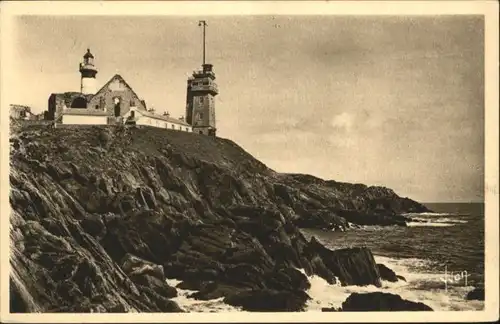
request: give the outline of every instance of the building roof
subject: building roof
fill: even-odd
[[[139,97],[132,88],[119,74],[115,74],[112,78],[109,79],[107,83],[102,86],[95,94],[84,94],[80,92],[69,91],[62,93],[51,93],[50,97],[54,96],[58,97],[63,98],[66,106],[69,107],[74,99],[77,97],[84,97],[89,103],[92,98],[98,95],[103,92],[108,85],[115,80],[120,80],[141,102],[145,109],[146,107],[146,102]]]
[[[149,117],[155,119],[161,120],[177,124],[180,124],[186,126],[191,126],[186,122],[182,120],[175,118],[163,115],[159,115],[148,111],[140,110],[135,110],[139,113],[144,116]]]
[[[140,98],[130,85],[125,81],[123,77],[118,74],[116,74],[111,78],[109,79],[107,83],[102,86],[95,94],[91,96],[96,96],[103,92],[106,87],[112,82],[115,80],[119,80],[125,84],[125,85],[141,102],[142,103],[145,105],[145,101],[140,99]]]

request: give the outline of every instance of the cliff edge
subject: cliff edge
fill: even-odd
[[[333,284],[337,281],[344,285],[380,285],[380,274],[370,251],[364,248],[330,251],[314,239],[307,242],[298,227],[310,227],[330,229],[347,228],[352,224],[405,225],[406,219],[401,213],[428,211],[424,206],[407,198],[400,198],[391,189],[323,180],[308,175],[276,173],[229,140],[154,128],[95,127],[50,129],[43,127],[12,127],[11,134],[10,184],[11,226],[11,312],[183,312],[181,308],[170,299],[177,295],[176,288],[168,285],[164,278],[180,279],[180,288],[198,290],[190,297],[200,299],[224,298],[225,302],[249,310],[302,310],[307,299],[308,279],[299,269],[303,269],[307,275],[317,274]]]

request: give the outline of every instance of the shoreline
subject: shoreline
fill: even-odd
[[[397,259],[378,255],[374,255],[376,262],[381,263],[392,269],[399,275],[405,277],[406,281],[391,282],[383,280],[380,288],[372,285],[366,286],[345,286],[329,285],[324,279],[315,275],[307,277],[312,287],[306,291],[312,299],[307,302],[304,312],[322,312],[321,308],[340,308],[345,300],[353,293],[385,292],[399,295],[403,298],[416,302],[421,302],[431,307],[435,311],[479,311],[484,309],[484,301],[468,300],[464,297],[475,288],[470,285],[466,286],[454,285],[448,286],[448,292],[434,285],[442,285],[441,274],[421,272],[411,269],[405,264],[414,263],[426,263],[428,260],[412,259]],[[186,296],[197,291],[176,288],[179,295],[172,299],[178,303],[180,307],[189,312],[246,312],[240,308],[225,304],[221,298],[209,300],[196,300]],[[181,281],[174,279],[167,279],[168,284],[175,287]],[[431,287],[435,286],[431,289],[424,289],[424,286]],[[298,270],[304,273],[302,269]]]
[[[468,281],[466,286],[461,271],[448,271],[445,279],[445,266],[432,257],[414,257],[404,253],[387,251],[383,252],[367,245],[372,250],[376,264],[383,264],[391,269],[398,275],[405,277],[406,282],[399,281],[395,283],[384,281],[382,288],[370,287],[347,287],[337,288],[336,293],[341,294],[346,297],[352,292],[364,292],[381,291],[397,294],[406,299],[426,304],[438,311],[473,310],[484,310],[484,301],[472,300],[466,300],[466,295],[476,287],[481,287],[484,280],[484,272],[474,274],[473,280]],[[394,228],[411,230],[412,226],[403,227],[395,225],[391,226],[368,226],[351,226],[344,231],[321,231],[301,228],[301,232],[309,239],[314,236],[329,248],[339,248],[347,246],[359,246],[360,242],[352,242],[342,238],[350,236],[349,232],[376,232]],[[406,218],[410,216],[423,220],[419,227],[425,227],[438,229],[440,228],[458,226],[468,223],[471,219],[465,220],[460,217],[472,215],[459,213],[441,212],[434,212],[430,213],[417,213],[405,214]],[[323,304],[335,291],[330,288],[324,288],[323,293],[326,299],[322,300],[318,295],[319,302]],[[336,239],[330,239],[325,235],[320,235],[321,232],[328,233],[336,232],[341,235]],[[339,307],[342,301],[337,301],[337,305],[325,305],[321,307]],[[461,276],[458,280],[450,278],[453,272],[453,276],[457,275]],[[449,282],[446,290],[444,280]],[[468,279],[472,274],[468,274]]]

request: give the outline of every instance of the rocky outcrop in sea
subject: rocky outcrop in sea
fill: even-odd
[[[403,299],[398,295],[381,292],[373,292],[369,293],[352,293],[342,304],[342,311],[357,311],[355,312],[364,311],[434,311],[431,307],[419,302],[415,302]]]
[[[308,175],[280,174],[270,169],[229,140],[153,128],[98,127],[53,129],[37,127],[18,127],[11,133],[10,186],[11,226],[10,285],[11,312],[183,312],[182,308],[170,299],[178,295],[176,288],[167,284],[166,277],[182,281],[177,288],[195,290],[191,298],[203,300],[222,298],[228,304],[252,311],[302,311],[309,297],[306,292],[310,285],[306,275],[318,275],[331,284],[379,286],[381,280],[393,274],[376,264],[371,251],[365,247],[331,251],[315,239],[306,240],[298,228],[311,227],[328,229],[345,228],[349,224],[405,225],[406,218],[401,213],[427,211],[424,206],[409,199],[399,197],[391,189],[323,180]]]

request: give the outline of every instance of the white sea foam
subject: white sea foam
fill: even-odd
[[[328,307],[340,308],[342,304],[352,292],[363,293],[380,291],[399,295],[404,299],[416,302],[422,302],[437,311],[449,311],[482,310],[484,306],[484,301],[469,301],[465,299],[466,294],[474,288],[470,286],[466,286],[461,282],[449,285],[447,290],[443,289],[443,282],[444,270],[440,273],[436,272],[431,273],[424,269],[436,268],[436,263],[428,260],[413,258],[397,259],[381,256],[375,256],[376,262],[384,264],[393,270],[396,274],[404,277],[406,281],[401,280],[394,282],[382,281],[382,287],[368,286],[344,286],[330,285],[322,278],[315,275],[308,277],[311,287],[307,292],[311,298],[306,305],[306,312],[320,312],[321,308]],[[231,306],[224,303],[222,298],[205,301],[200,301],[186,297],[195,291],[177,288],[178,296],[173,299],[185,310],[191,312],[244,312],[240,308]],[[173,279],[167,279],[168,284],[175,287],[180,281]],[[303,268],[298,270],[305,274]]]
[[[432,213],[423,213],[419,214],[407,214],[411,219],[413,221],[407,222],[407,226],[429,226],[434,227],[453,226],[457,224],[463,224],[468,222],[467,220],[455,218],[459,215],[440,213],[442,214]],[[434,217],[438,215],[442,217]],[[454,216],[456,217],[449,217]]]
[[[401,215],[406,216],[439,216],[457,216],[456,214],[448,213],[439,213],[425,212],[423,213],[404,213]]]
[[[191,294],[197,291],[193,290],[189,290],[176,288],[177,290],[178,296],[171,299],[174,301],[184,310],[190,312],[245,312],[241,308],[232,306],[224,303],[222,298],[215,299],[204,301],[186,297]],[[166,279],[167,283],[171,286],[174,287],[182,281],[175,279]]]
[[[409,269],[425,269],[434,268],[437,266],[437,262],[426,259],[414,258],[403,258],[397,259],[389,257],[384,256],[380,256],[376,255],[375,258],[377,263],[381,263],[387,266],[393,270],[396,274],[401,275],[406,274],[411,276],[415,275],[419,276],[419,273],[414,271],[410,272]]]
[[[423,222],[438,223],[457,223],[457,224],[461,223],[465,223],[469,222],[467,220],[452,218],[447,217],[439,218],[432,218],[434,219],[416,217],[412,217],[412,220],[415,220]]]
[[[357,225],[357,226],[355,229],[363,231],[376,231],[385,230],[390,226],[374,225]],[[400,225],[393,225],[395,227]]]
[[[385,264],[399,275],[405,277],[406,281],[390,282],[382,281],[382,287],[379,288],[372,285],[363,287],[359,286],[348,286],[342,287],[328,284],[325,280],[317,276],[308,277],[312,287],[307,291],[312,299],[307,304],[307,311],[320,311],[324,307],[331,307],[340,308],[345,299],[353,292],[362,293],[374,292],[378,291],[397,294],[403,298],[411,301],[424,303],[437,311],[466,310],[482,310],[484,306],[484,301],[471,301],[465,300],[466,294],[474,288],[470,286],[457,285],[449,286],[447,292],[442,288],[443,284],[442,279],[443,274],[439,273],[422,273],[408,270],[408,266],[413,265],[419,267],[431,264],[430,261],[418,259],[402,259],[398,260],[386,257],[376,256],[376,262]],[[421,288],[434,286],[434,288]]]
[[[431,222],[407,222],[407,226],[412,227],[445,227],[454,226],[457,224],[455,223],[449,223]]]

